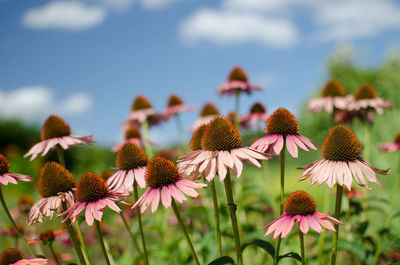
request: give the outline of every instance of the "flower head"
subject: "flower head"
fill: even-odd
[[[29,151],[29,152],[23,156],[26,157],[31,156],[30,161],[34,159],[39,155],[44,156],[51,150],[55,149],[58,145],[64,149],[68,149],[82,144],[89,144],[94,143],[91,135],[85,137],[75,136],[69,135],[71,134],[71,130],[67,122],[60,117],[56,115],[50,115],[43,124],[41,132],[41,139],[42,141],[33,146]]]
[[[313,113],[320,112],[324,110],[329,113],[333,113],[334,111],[343,109],[346,107],[349,100],[346,96],[346,92],[344,87],[337,79],[332,79],[326,83],[321,92],[319,98],[314,99],[310,100],[308,106],[308,110]]]
[[[321,149],[323,159],[318,160],[309,165],[302,167],[307,170],[302,175],[300,180],[304,180],[310,177],[310,186],[316,183],[320,185],[325,181],[329,187],[332,188],[336,182],[341,186],[345,185],[351,191],[352,177],[353,176],[358,184],[369,188],[363,177],[366,176],[368,181],[379,184],[375,173],[386,174],[388,170],[380,170],[373,167],[361,158],[362,146],[357,138],[349,128],[343,125],[337,125],[330,130],[323,143]]]
[[[279,155],[286,144],[287,149],[292,156],[296,158],[298,157],[298,147],[299,147],[308,152],[311,148],[315,150],[317,149],[316,145],[307,138],[302,135],[298,133],[299,129],[299,125],[297,120],[294,115],[290,113],[287,109],[281,107],[276,110],[267,120],[265,130],[266,136],[259,139],[251,145],[251,147],[261,152],[269,153],[273,153],[273,152],[277,155]]]
[[[106,182],[114,173],[115,172],[108,170],[103,170],[100,175],[100,177],[104,179]]]
[[[228,168],[232,169],[235,176],[238,177],[241,175],[243,167],[243,160],[247,161],[258,167],[262,167],[257,160],[265,160],[269,159],[269,155],[263,154],[251,148],[242,146],[242,141],[241,136],[238,130],[229,119],[221,116],[217,116],[210,121],[206,126],[203,131],[200,130],[193,136],[198,139],[192,140],[193,143],[198,142],[201,133],[201,150],[198,149],[185,155],[178,160],[178,165],[181,171],[186,175],[195,174],[202,174],[209,182],[213,179],[217,173],[221,182],[226,177]]]
[[[105,180],[98,175],[92,172],[87,172],[79,179],[74,190],[75,203],[59,216],[65,216],[64,222],[68,219],[72,219],[73,224],[82,211],[85,210],[85,219],[88,225],[93,225],[94,220],[101,221],[103,213],[105,210],[106,206],[117,212],[121,211],[116,202],[123,202],[117,197],[127,197],[129,194],[114,188],[110,189]]]
[[[118,171],[111,176],[107,181],[109,187],[117,189],[123,187],[125,191],[132,191],[134,182],[136,178],[136,180],[140,188],[145,188],[145,182],[144,175],[148,161],[147,156],[143,149],[134,143],[126,142],[118,152],[115,163],[118,169]]]
[[[342,97],[346,96],[346,92],[344,86],[336,79],[331,79],[326,83],[321,92],[321,97]]]
[[[54,242],[56,238],[60,237],[63,241],[67,237],[69,241],[69,237],[68,232],[64,230],[60,230],[54,231],[50,229],[48,230],[46,230],[41,233],[40,233],[39,237],[33,238],[31,238],[28,242],[28,244],[33,244],[41,242],[44,244],[46,244],[50,245]]]
[[[197,197],[198,193],[195,189],[206,187],[208,185],[194,182],[184,177],[180,174],[177,166],[171,161],[161,157],[156,156],[151,159],[147,168],[145,177],[147,186],[150,188],[141,196],[132,208],[138,207],[141,204],[141,213],[144,213],[149,205],[151,204],[153,213],[157,210],[160,200],[166,209],[170,206],[173,198],[179,202],[186,200],[185,194],[191,197]]]
[[[201,143],[203,134],[205,130],[206,126],[207,125],[201,125],[195,130],[192,136],[190,143],[190,147],[192,151],[201,150],[202,148]]]
[[[196,120],[192,127],[192,131],[193,131],[198,127],[202,125],[206,124],[212,119],[219,115],[219,111],[215,105],[211,103],[206,103],[203,107],[200,113],[200,117]]]
[[[138,95],[134,100],[131,109],[132,112],[145,109],[152,109],[152,105],[151,104],[148,100],[147,98],[142,95]]]
[[[398,133],[394,138],[393,142],[383,143],[380,144],[380,150],[383,152],[396,152],[400,150],[400,133]]]
[[[238,67],[234,67],[233,69],[228,76],[228,82],[225,83],[219,86],[217,90],[220,94],[234,95],[235,93],[239,93],[244,92],[248,94],[249,94],[254,90],[261,90],[261,87],[257,85],[249,83],[247,74],[245,72],[242,68]]]
[[[167,104],[167,108],[164,113],[169,116],[177,115],[178,114],[182,112],[195,110],[195,107],[184,104],[183,100],[178,96],[174,94],[172,94],[169,98]]]
[[[252,105],[250,109],[250,113],[242,116],[239,119],[240,124],[244,127],[243,125],[249,124],[255,124],[260,121],[267,121],[268,117],[267,112],[266,114],[266,109],[263,105],[263,104],[257,102]]]
[[[31,224],[35,222],[43,222],[43,218],[46,217],[52,218],[55,211],[60,213],[63,209],[62,203],[65,202],[67,207],[71,206],[74,202],[73,193],[73,189],[75,186],[75,178],[69,171],[59,164],[55,162],[47,162],[41,170],[37,186],[40,197],[40,200],[33,205],[27,217],[27,223]]]
[[[307,234],[310,227],[318,233],[323,231],[321,226],[333,231],[336,231],[331,222],[338,224],[342,224],[341,222],[327,214],[323,214],[317,211],[316,203],[313,197],[304,191],[297,191],[290,194],[286,200],[284,206],[284,214],[265,227],[264,229],[269,228],[264,236],[268,236],[274,233],[274,239],[281,235],[281,238],[285,238],[294,226],[295,221],[297,221],[301,232]]]
[[[371,112],[375,112],[375,111],[379,114],[383,114],[383,110],[391,108],[392,106],[391,102],[383,100],[382,98],[379,98],[378,94],[374,88],[374,87],[369,84],[364,84],[351,96],[348,98],[350,99],[348,105],[346,109],[349,111],[353,111],[357,112],[362,111]]]
[[[28,182],[33,181],[31,177],[26,175],[14,173],[9,172],[10,168],[10,165],[6,157],[1,154],[0,155],[0,184],[5,186],[9,183],[16,184],[18,184],[18,181],[23,181]]]
[[[9,248],[0,253],[0,265],[40,265],[47,264],[47,259],[41,258],[32,258],[24,259],[23,254],[22,252],[17,249],[13,248]]]
[[[118,144],[112,148],[113,153],[114,152],[118,152],[123,145],[128,142],[138,144],[136,145],[140,145],[142,142],[142,137],[139,127],[138,129],[138,125],[134,125],[132,124],[128,126],[124,133],[125,139],[123,142]]]

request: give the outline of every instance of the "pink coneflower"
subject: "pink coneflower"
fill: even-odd
[[[346,92],[343,86],[337,79],[332,79],[326,83],[321,92],[320,98],[312,99],[308,104],[308,109],[311,113],[315,113],[323,111],[323,110],[329,113],[333,113],[337,110],[345,109],[347,105],[349,100],[346,96]]]
[[[310,177],[310,186],[316,183],[320,185],[325,182],[332,189],[336,182],[341,186],[345,186],[351,191],[352,176],[359,185],[368,188],[367,182],[365,181],[364,176],[366,176],[367,180],[374,183],[379,184],[376,173],[386,175],[389,170],[380,170],[375,168],[365,161],[360,157],[362,150],[362,145],[352,131],[347,127],[343,125],[337,125],[330,130],[323,143],[321,149],[321,151],[323,158],[303,167],[306,171],[301,176],[300,181],[304,180]]]
[[[211,103],[206,103],[203,107],[201,111],[200,116],[194,123],[192,126],[192,131],[196,130],[196,128],[202,125],[209,123],[211,120],[219,115],[219,112],[215,105]]]
[[[188,175],[194,172],[200,172],[208,181],[212,181],[217,173],[221,182],[224,180],[228,169],[231,168],[235,176],[239,178],[242,172],[243,166],[243,161],[247,161],[256,166],[261,167],[260,163],[256,160],[265,160],[269,159],[269,156],[261,153],[249,147],[242,146],[242,141],[240,133],[236,127],[228,119],[221,116],[218,116],[211,121],[205,128],[201,140],[201,144],[202,150],[196,150],[185,155],[178,160],[178,164],[181,170]]]
[[[182,112],[190,111],[194,111],[196,108],[193,106],[188,105],[184,104],[183,100],[178,96],[174,94],[169,97],[167,104],[167,108],[164,112],[166,115],[171,116],[176,115]]]
[[[309,231],[310,228],[319,233],[323,231],[322,227],[334,231],[336,231],[331,222],[338,224],[342,224],[340,221],[326,214],[316,211],[316,203],[313,197],[304,191],[297,191],[290,194],[286,200],[284,206],[284,214],[276,219],[271,223],[263,228],[268,228],[265,237],[274,233],[273,239],[278,237],[285,238],[293,228],[295,222],[297,220],[300,231],[305,234]]]
[[[125,141],[117,145],[112,148],[112,152],[118,152],[123,145],[128,142],[138,144],[136,145],[140,145],[142,142],[142,138],[141,133],[138,127],[136,126],[131,126],[125,130]]]
[[[145,193],[141,196],[132,208],[138,207],[141,204],[141,213],[144,213],[149,205],[151,204],[153,213],[157,210],[160,200],[165,208],[169,208],[171,205],[172,197],[179,202],[186,200],[185,194],[191,197],[196,197],[200,194],[194,189],[206,188],[207,184],[197,183],[192,181],[185,177],[181,176],[176,165],[171,161],[161,157],[156,156],[151,159],[147,167],[145,178],[147,186],[149,187]]]
[[[235,124],[238,120],[240,127],[247,130],[248,128],[249,130],[250,125],[248,121],[249,120],[244,120],[240,121],[239,117],[236,112],[232,112],[234,111],[230,112],[229,112],[227,116],[232,123]]]
[[[261,152],[271,153],[271,155],[274,151],[276,155],[279,155],[286,144],[287,149],[292,156],[296,158],[298,157],[298,147],[308,152],[311,148],[315,150],[317,149],[316,145],[307,138],[302,135],[298,133],[299,129],[299,124],[294,115],[290,113],[287,109],[283,108],[278,108],[268,119],[266,123],[265,132],[267,135],[261,138],[252,144],[251,147]]]
[[[45,244],[52,244],[58,236],[59,237],[68,237],[68,232],[64,230],[59,230],[55,231],[51,230],[46,230],[39,235],[39,237],[29,239],[28,242],[28,244],[33,244],[41,242]]]
[[[244,124],[248,123],[253,124],[253,125],[258,123],[260,121],[266,122],[268,118],[268,116],[266,112],[266,108],[260,103],[254,103],[250,109],[250,113],[242,116],[239,119],[240,124]]]
[[[365,110],[365,109],[357,111],[350,111],[346,109],[342,110],[339,110],[335,115],[333,120],[337,123],[351,124],[357,117],[362,123],[371,123],[371,124],[375,122],[375,117],[373,112]]]
[[[149,116],[157,114],[156,113],[151,104],[145,96],[140,95],[135,98],[131,108],[131,112],[128,119],[131,120],[136,121],[140,124],[147,120]]]
[[[393,142],[382,143],[380,144],[380,148],[381,152],[395,152],[400,151],[400,133],[398,133],[395,137],[393,141]]]
[[[30,161],[34,159],[39,155],[43,156],[47,154],[49,150],[55,149],[58,145],[66,150],[72,147],[82,144],[89,144],[94,143],[91,135],[85,137],[75,136],[71,135],[71,130],[67,122],[60,117],[56,115],[50,115],[46,120],[43,125],[41,132],[41,139],[42,141],[34,145],[24,157],[31,156]]]
[[[9,183],[16,184],[18,184],[18,181],[22,181],[29,182],[33,180],[31,177],[26,175],[14,173],[9,172],[10,168],[10,166],[8,161],[6,157],[1,154],[0,155],[0,184],[5,186]]]
[[[43,222],[44,217],[52,218],[55,212],[60,212],[64,209],[62,205],[64,201],[68,208],[74,204],[73,189],[75,186],[75,178],[69,171],[59,164],[55,162],[47,162],[41,170],[37,186],[39,194],[41,198],[38,202],[33,205],[27,217],[27,224],[31,224],[37,222]]]
[[[34,204],[35,202],[33,198],[31,196],[27,195],[22,195],[19,199],[15,208],[10,212],[14,220],[20,217],[25,217],[29,212],[31,208]]]
[[[75,203],[59,216],[66,216],[64,222],[70,218],[73,224],[81,212],[85,210],[85,218],[86,222],[89,226],[93,226],[94,220],[101,221],[106,206],[119,213],[121,210],[115,203],[123,201],[117,197],[126,197],[129,195],[116,189],[110,189],[105,181],[98,175],[92,172],[87,172],[79,179],[74,190]]]
[[[363,84],[351,97],[350,95],[350,100],[348,105],[346,109],[350,111],[357,111],[364,110],[368,112],[376,112],[382,116],[384,109],[389,109],[392,107],[392,103],[383,99],[378,97],[376,90],[369,84]]]
[[[146,166],[148,161],[146,153],[137,145],[133,143],[125,143],[119,151],[118,151],[115,163],[118,171],[111,176],[107,181],[107,183],[110,189],[118,189],[122,188],[126,191],[132,191],[135,180],[140,188],[144,188],[146,184],[144,175],[145,177]]]
[[[239,67],[235,67],[230,73],[228,77],[228,81],[225,83],[219,86],[217,90],[219,94],[234,95],[243,92],[248,93],[246,94],[251,94],[251,92],[255,90],[259,91],[262,90],[260,86],[253,84],[249,83],[248,81],[248,77],[244,70]]]
[[[353,187],[352,187],[350,191],[346,189],[343,192],[344,195],[346,196],[350,199],[355,198],[353,197],[361,198],[363,194],[364,193],[360,190],[358,190]]]
[[[0,253],[0,264],[3,265],[40,265],[47,264],[49,260],[42,258],[28,258],[24,259],[23,254],[22,252],[17,249],[13,248],[9,248]]]

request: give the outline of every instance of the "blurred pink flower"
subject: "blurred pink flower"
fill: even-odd
[[[219,112],[215,105],[211,103],[206,103],[203,107],[201,111],[200,116],[194,123],[192,126],[192,131],[196,130],[199,126],[209,123],[211,120],[219,115]]]
[[[176,115],[182,112],[190,111],[194,111],[196,108],[196,107],[184,104],[184,103],[180,97],[174,94],[169,97],[167,104],[167,108],[164,112],[165,115],[171,116]]]
[[[23,258],[23,253],[17,249],[13,248],[9,248],[0,253],[0,264],[11,265],[43,265],[48,263],[48,260],[43,258]]]
[[[252,94],[250,93],[255,90],[259,91],[263,89],[259,86],[248,82],[248,77],[247,75],[242,68],[238,67],[234,67],[230,73],[228,77],[228,81],[227,82],[220,85],[217,90],[219,94],[234,95],[238,93],[244,92],[248,94]]]
[[[1,154],[0,155],[0,184],[5,186],[9,183],[16,184],[18,184],[18,181],[31,182],[33,179],[29,176],[21,174],[13,173],[9,172],[10,168],[9,162],[8,161],[6,157]]]
[[[349,97],[349,101],[348,105],[346,109],[350,111],[358,111],[362,110],[371,111],[375,111],[382,116],[384,109],[389,109],[392,107],[392,103],[383,99],[378,97],[376,90],[369,84],[363,84],[353,95],[347,96]]]
[[[379,145],[380,147],[381,152],[395,152],[400,151],[400,133],[398,133],[395,137],[393,141],[393,142],[382,143]]]
[[[259,122],[260,121],[266,122],[268,118],[265,107],[260,103],[254,103],[250,110],[250,113],[245,115],[242,115],[239,119],[240,124],[247,124],[245,123],[255,124]]]
[[[321,96],[322,97],[310,100],[308,104],[308,112],[315,113],[320,112],[323,110],[329,113],[333,113],[337,110],[345,109],[347,105],[349,100],[346,96],[346,92],[343,86],[337,79],[332,79],[326,83],[321,92]]]

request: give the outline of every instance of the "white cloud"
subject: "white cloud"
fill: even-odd
[[[278,19],[249,13],[235,12],[223,10],[221,11],[209,9],[200,9],[193,14],[182,23],[179,29],[181,37],[186,43],[193,43],[204,40],[213,42],[221,45],[255,42],[265,46],[282,47],[289,47],[295,44],[298,38],[297,34],[297,30],[294,24],[287,20],[283,19]]]
[[[68,116],[84,114],[90,110],[92,106],[92,99],[87,93],[79,93],[73,94],[61,101],[57,101],[54,96],[53,91],[47,87],[43,86],[27,86],[11,91],[0,91],[0,116],[7,118],[19,118],[25,120],[40,120],[53,113]]]
[[[80,2],[72,1],[69,2],[65,1],[52,1],[45,5],[40,7],[31,8],[24,13],[22,17],[22,23],[29,28],[38,29],[51,29],[74,30],[85,30],[96,26],[103,22],[107,14],[106,10],[100,7],[91,6],[87,6]]]
[[[177,0],[140,0],[141,5],[144,7],[144,8],[153,10],[160,9],[164,8],[170,5],[171,4]]]

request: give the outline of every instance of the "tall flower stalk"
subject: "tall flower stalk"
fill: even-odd
[[[107,264],[107,265],[111,265],[111,264],[110,260],[109,255],[105,247],[105,246],[102,234],[100,227],[100,222],[96,220],[95,219],[95,224],[96,232],[99,244],[104,256],[105,260]]]
[[[140,210],[139,208],[136,208],[136,210],[138,221],[141,238],[143,249],[143,253],[145,260],[146,265],[149,265],[149,261],[148,256],[146,243],[144,233],[143,227]],[[139,197],[138,196],[138,187],[137,183],[134,183],[133,187],[134,189],[134,196],[135,202],[137,202]]]
[[[332,265],[336,265],[337,248],[339,237],[339,224],[334,224],[336,232],[334,232],[333,239],[332,248],[330,258],[330,264]],[[340,214],[342,201],[343,191],[343,187],[337,184],[335,208],[335,213],[334,217],[338,220],[340,219]]]
[[[285,149],[286,141],[284,140],[283,148],[282,149],[280,155],[280,215],[284,214],[283,213],[284,207],[284,193],[285,189],[284,188],[285,168]],[[281,241],[281,237],[279,237],[277,241],[275,252],[275,257],[274,264],[277,264],[278,262],[280,249]]]
[[[216,234],[218,250],[219,257],[222,257],[222,240],[220,226],[219,210],[218,203],[218,199],[214,180],[213,179],[210,183],[210,185],[212,196],[214,212],[214,216],[216,228]]]

